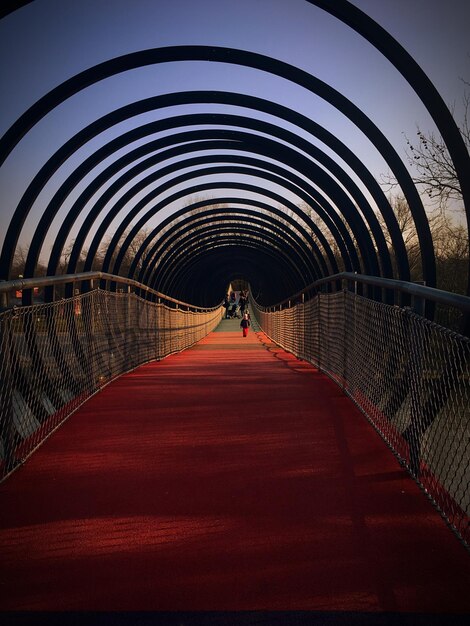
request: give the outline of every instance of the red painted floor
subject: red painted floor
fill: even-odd
[[[292,357],[252,330],[245,340],[233,322],[223,321],[221,327],[193,348],[158,363],[149,364],[113,382],[72,416],[0,489],[0,610],[5,611],[252,611],[259,610],[470,614],[470,556],[362,415],[334,383],[311,366]]]

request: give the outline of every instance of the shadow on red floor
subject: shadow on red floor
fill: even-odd
[[[217,331],[185,352],[142,367],[110,384],[72,416],[0,489],[0,620],[10,624],[57,623],[67,615],[70,623],[103,624],[262,624],[463,624],[470,613],[470,556],[362,415],[334,383],[311,366],[282,351],[259,332],[243,339],[234,322],[223,322]]]

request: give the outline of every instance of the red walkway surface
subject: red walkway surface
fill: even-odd
[[[329,611],[452,614],[470,613],[470,556],[359,411],[326,376],[271,344],[263,335],[252,332],[245,340],[231,322],[224,321],[217,331],[188,351],[142,367],[112,383],[74,415],[0,489],[0,610],[5,611]]]

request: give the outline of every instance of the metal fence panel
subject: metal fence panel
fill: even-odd
[[[470,542],[470,339],[415,314],[412,310],[373,301],[345,290],[330,294],[318,294],[306,302],[299,302],[290,307],[284,305],[273,312],[254,305],[252,309],[260,327],[275,342],[299,357],[313,363],[339,384],[366,416],[410,473],[428,495],[454,530],[468,547]]]
[[[95,290],[88,293],[52,303],[9,309],[0,314],[0,348],[2,357],[0,364],[0,479],[5,477],[30,455],[45,438],[86,400],[114,378],[152,360],[158,360],[189,347],[214,329],[222,317],[223,307],[211,311],[187,310],[145,300],[134,294]]]

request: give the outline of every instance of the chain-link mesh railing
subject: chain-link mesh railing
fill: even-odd
[[[300,358],[310,361],[335,380],[354,401],[382,436],[400,460],[438,507],[445,518],[468,547],[470,542],[470,340],[414,313],[411,309],[383,304],[345,290],[334,293],[318,294],[307,301],[264,309],[254,304],[252,310],[262,330],[275,342]]]
[[[68,416],[88,398],[114,378],[148,361],[161,359],[172,353],[185,349],[206,335],[217,326],[222,316],[222,307],[209,310],[177,306],[174,301],[156,303],[131,293],[117,293],[98,289],[82,295],[50,303],[8,309],[0,313],[0,479],[6,476],[20,463]]]

